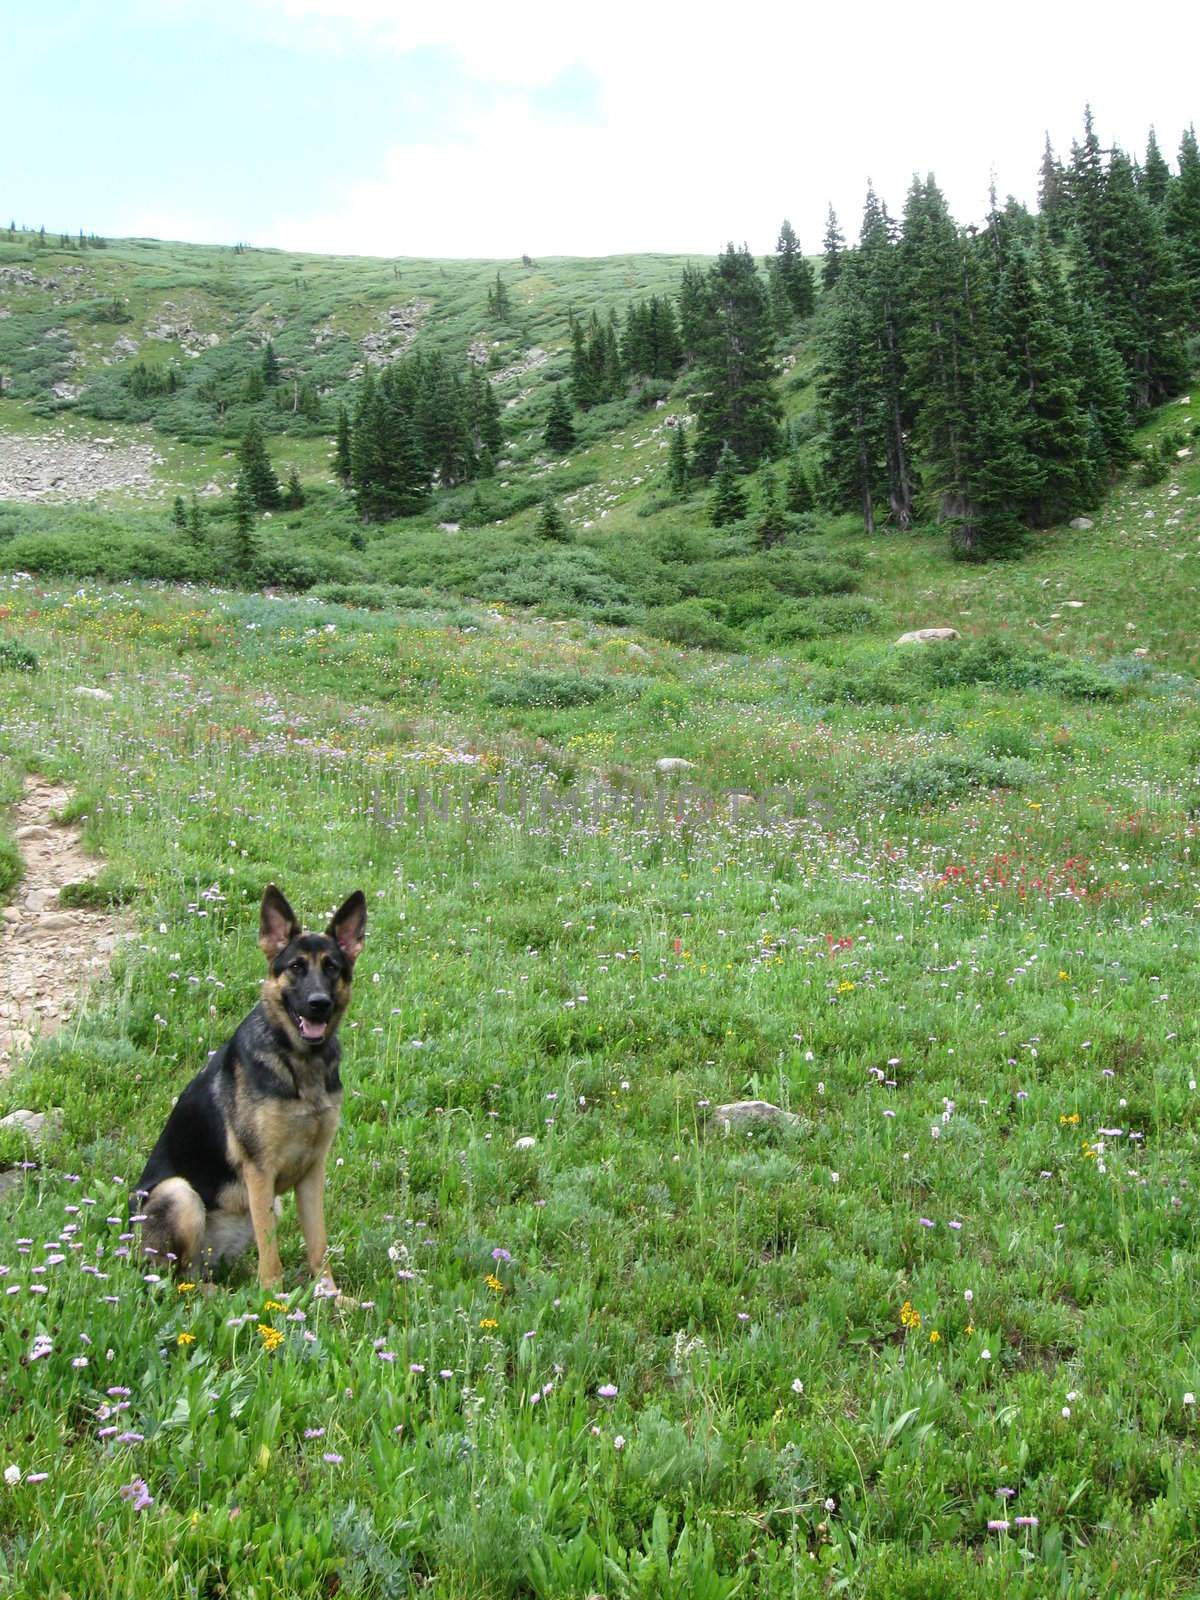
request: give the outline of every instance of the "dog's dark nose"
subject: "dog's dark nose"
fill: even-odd
[[[315,1019],[327,1018],[333,1007],[333,1002],[330,996],[322,992],[317,992],[307,996],[307,1008]]]

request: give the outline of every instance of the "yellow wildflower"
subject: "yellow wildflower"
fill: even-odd
[[[264,1348],[268,1351],[273,1351],[283,1342],[284,1334],[279,1330],[264,1323],[259,1323],[256,1328],[262,1339]]]
[[[935,1344],[941,1341],[941,1336],[938,1330],[935,1329],[931,1331],[929,1336],[930,1342]]]
[[[264,1313],[276,1311],[282,1312],[287,1310],[287,1305],[271,1298],[264,1303]]]
[[[496,1319],[486,1317],[481,1319],[479,1325],[481,1329],[489,1330],[497,1327],[498,1323]]]
[[[196,1336],[189,1332],[181,1332],[177,1337],[177,1344],[181,1346],[185,1346],[195,1342]]]
[[[183,1294],[194,1291],[197,1286],[195,1282],[180,1282],[177,1286],[177,1292]]]
[[[504,1287],[501,1281],[493,1274],[489,1274],[484,1281],[488,1287],[497,1293],[502,1293]]]

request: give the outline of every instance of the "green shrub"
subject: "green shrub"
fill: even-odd
[[[881,608],[873,600],[850,596],[831,596],[820,599],[788,599],[765,613],[757,630],[764,638],[773,643],[787,643],[860,632],[879,626],[882,620]]]
[[[0,639],[0,670],[35,672],[40,669],[38,658],[33,650],[12,640]]]
[[[673,605],[654,609],[647,614],[645,625],[647,632],[675,644],[714,649],[732,649],[736,643],[734,635],[713,613],[713,607],[719,607],[719,602],[706,601],[693,597]]]
[[[503,707],[564,708],[593,703],[612,696],[615,685],[607,680],[575,673],[527,671],[514,677],[498,680],[489,687],[484,696],[486,704]]]
[[[973,753],[953,754],[934,753],[930,755],[909,757],[870,768],[860,779],[860,792],[873,803],[896,809],[911,809],[944,803],[979,790],[1024,788],[1036,777],[1036,770],[1029,762],[1013,758],[1001,759]]]

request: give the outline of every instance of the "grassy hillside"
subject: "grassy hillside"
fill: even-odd
[[[2,1107],[62,1105],[65,1128],[2,1201],[4,1460],[22,1473],[2,1503],[0,1567],[11,1593],[521,1596],[741,1594],[1187,1596],[1198,1586],[1196,1094],[1196,814],[1200,799],[1200,688],[1193,625],[1200,483],[1186,459],[1166,485],[1122,490],[1086,536],[1050,535],[1031,559],[995,574],[954,568],[930,541],[856,543],[879,621],[862,635],[749,654],[679,650],[649,634],[407,591],[386,612],[300,598],[8,579],[1,599],[6,640],[35,654],[39,670],[0,669],[0,773],[7,794],[27,769],[69,778],[109,895],[129,906],[141,932],[90,1012],[2,1086]],[[175,1093],[254,998],[256,903],[271,878],[314,918],[361,882],[373,917],[347,1039],[348,1102],[328,1204],[339,1276],[364,1306],[338,1314],[303,1287],[291,1215],[284,1224],[287,1295],[267,1304],[243,1272],[213,1297],[145,1277],[125,1246],[126,1189]],[[786,1129],[725,1135],[713,1107],[744,1096],[767,1097],[799,1118]],[[953,621],[965,639],[938,652],[893,648],[901,623]],[[655,773],[661,755],[692,760],[680,778]],[[79,683],[108,688],[111,703],[72,698]]]
[[[1088,528],[1048,530],[1023,561],[980,569],[952,563],[937,532],[865,538],[849,519],[811,518],[777,551],[704,526],[702,501],[663,497],[664,417],[686,411],[686,383],[655,406],[614,407],[564,466],[540,449],[546,377],[562,369],[566,314],[672,286],[678,260],[504,265],[517,309],[512,330],[488,331],[482,309],[497,263],[377,263],[129,242],[80,256],[3,243],[0,259],[39,281],[2,280],[0,434],[155,447],[154,481],[87,506],[0,504],[0,798],[34,771],[66,780],[102,869],[97,896],[126,906],[138,932],[85,1012],[0,1084],[0,1109],[62,1107],[63,1130],[43,1151],[2,1143],[0,1381],[0,1594],[143,1596],[733,1597],[1186,1597],[1200,1588],[1196,1195],[1200,762],[1200,486],[1190,401],[1164,406],[1139,439],[1169,462],[1163,482],[1119,484]],[[53,401],[45,362],[15,369],[44,317],[102,387],[122,331],[151,359],[166,317],[207,360],[255,361],[268,328],[287,364],[341,362],[328,405],[388,308],[421,300],[417,340],[498,337],[509,367],[544,349],[547,362],[505,378],[507,451],[484,517],[460,489],[408,522],[362,530],[329,473],[326,428],[274,434],[276,464],[301,466],[310,503],[258,526],[271,594],[224,588],[233,528],[213,494],[199,543],[171,532],[160,495],[230,481],[232,433],[191,440],[164,414],[117,422]],[[283,1226],[286,1293],[267,1302],[245,1266],[208,1297],[130,1255],[128,1188],[180,1088],[254,1001],[257,900],[273,879],[313,923],[360,884],[372,915],[346,1038],[347,1102],[327,1204],[337,1275],[361,1308],[341,1313],[305,1285],[291,1203]],[[781,347],[785,404],[802,437],[811,424],[810,353]],[[795,1117],[784,1126],[725,1132],[716,1106],[765,1097]],[[573,538],[551,549],[533,533],[535,495],[556,484]],[[899,631],[937,622],[961,631],[956,645],[896,648]],[[118,297],[131,322],[96,323],[78,309]],[[0,895],[14,893],[20,859],[0,838]]]

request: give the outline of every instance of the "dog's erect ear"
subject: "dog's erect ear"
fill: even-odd
[[[268,961],[273,961],[301,931],[300,926],[292,909],[284,896],[274,884],[269,884],[265,890],[262,902],[260,916],[259,945]]]
[[[327,935],[335,940],[348,960],[352,963],[360,953],[364,943],[367,915],[367,906],[364,893],[360,890],[354,892],[344,903],[334,916],[327,930]]]

